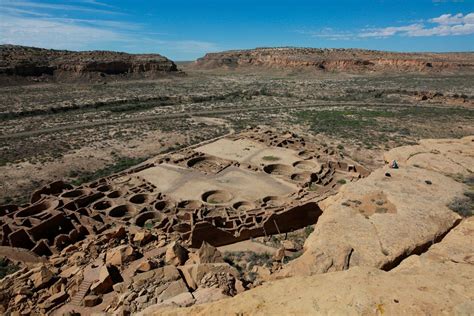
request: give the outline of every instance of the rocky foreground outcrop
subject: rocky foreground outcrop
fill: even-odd
[[[302,69],[335,72],[348,72],[352,73],[367,72],[464,72],[474,72],[474,53],[401,53],[354,49],[325,49],[303,48],[259,48],[250,50],[237,50],[214,53],[209,53],[196,61],[193,67],[199,69],[236,69],[253,67],[281,69]]]
[[[474,255],[472,246],[474,242],[474,218],[470,217],[450,232],[442,242],[431,247],[429,251],[420,256],[414,255],[406,259],[395,269],[389,272],[369,267],[357,267],[344,271],[306,277],[295,277],[271,282],[228,299],[183,309],[172,309],[149,311],[148,315],[320,315],[471,315],[474,311]]]
[[[149,77],[178,72],[176,64],[172,61],[158,54],[129,54],[120,52],[102,51],[83,51],[79,52],[62,50],[56,50],[10,45],[0,45],[0,77],[2,84],[8,81],[14,82],[24,79],[39,81],[53,80],[62,81],[77,79],[87,80],[104,78],[108,76],[132,78]]]
[[[395,159],[399,168],[383,167],[360,181],[345,185],[337,195],[325,201],[323,211],[312,233],[306,241],[304,254],[271,275],[272,281],[229,299],[185,309],[148,309],[149,314],[169,315],[199,314],[204,315],[237,314],[241,315],[270,314],[429,314],[453,314],[468,315],[474,313],[474,217],[463,217],[448,207],[456,200],[471,197],[466,206],[472,208],[474,156],[474,136],[457,140],[423,140],[420,145],[397,148],[387,153],[384,158],[393,165]]]

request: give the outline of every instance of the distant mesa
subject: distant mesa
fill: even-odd
[[[403,53],[356,49],[325,49],[283,47],[281,48],[259,48],[247,50],[234,50],[207,54],[203,57],[196,60],[192,67],[196,69],[225,69],[229,70],[248,69],[253,67],[275,69],[293,69],[312,70],[320,72],[341,72],[356,73],[379,72],[472,72],[474,68],[474,53],[470,52],[462,53]]]
[[[108,78],[118,79],[123,78],[129,79],[152,78],[170,74],[182,74],[175,63],[167,58],[158,54],[129,54],[120,52],[104,51],[77,51],[57,50],[11,45],[0,45],[0,82],[4,84],[7,80],[11,83],[30,81],[53,81],[57,82],[70,81],[102,81]]]

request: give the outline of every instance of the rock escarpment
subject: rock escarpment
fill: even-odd
[[[305,253],[280,272],[279,276],[300,275],[308,275],[343,270],[356,266],[368,266],[386,270],[390,270],[411,254],[417,254],[425,251],[458,224],[462,218],[447,206],[470,189],[454,177],[472,177],[472,169],[474,165],[474,137],[470,136],[459,140],[422,140],[419,145],[395,148],[384,155],[387,162],[397,160],[399,169],[391,169],[388,165],[375,171],[366,178],[354,184],[343,186],[338,194],[324,201],[322,205],[323,214],[319,219],[314,231],[305,242]]]
[[[118,52],[104,51],[83,51],[79,52],[62,50],[56,50],[10,45],[0,45],[0,77],[2,77],[2,81],[29,78],[36,78],[36,81],[51,79],[58,81],[63,81],[73,79],[86,79],[103,78],[107,76],[120,76],[130,78],[149,77],[178,72],[178,68],[174,62],[158,54],[130,54]]]
[[[363,267],[356,267],[348,270],[306,277],[296,277],[270,282],[231,298],[211,303],[180,309],[149,309],[145,315],[224,315],[228,314],[249,315],[396,315],[404,314],[411,315],[471,315],[474,310],[473,280],[474,266],[471,246],[474,241],[474,217],[465,220],[445,237],[442,242],[431,247],[429,251],[420,256],[414,255],[406,259],[396,269],[386,272],[375,268]]]
[[[474,53],[401,53],[354,49],[325,49],[303,48],[258,48],[250,50],[238,50],[213,53],[209,53],[195,62],[194,67],[200,69],[235,69],[253,67],[260,67],[282,69],[305,69],[334,72],[348,72],[352,73],[367,72],[453,72],[465,71],[474,71]]]

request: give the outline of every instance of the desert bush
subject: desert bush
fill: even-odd
[[[18,266],[14,264],[9,260],[5,258],[0,258],[0,279],[1,279],[7,275],[13,273],[18,270],[19,270],[19,266]]]
[[[457,213],[463,217],[469,217],[474,215],[474,191],[469,191],[465,192],[463,197],[458,197],[453,200],[448,206],[449,208]]]
[[[310,225],[308,226],[306,226],[304,230],[305,238],[308,238],[310,234],[314,231],[314,226]]]

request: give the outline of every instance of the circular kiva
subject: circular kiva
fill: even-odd
[[[106,210],[112,207],[112,203],[110,201],[106,200],[102,200],[97,202],[91,207],[95,210],[101,211],[102,210]]]
[[[112,186],[108,185],[103,185],[96,188],[96,190],[100,192],[104,192],[111,191],[113,189]]]
[[[178,203],[178,208],[187,209],[197,209],[201,207],[202,205],[201,201],[195,200],[185,200]]]
[[[276,175],[290,175],[292,174],[294,170],[291,166],[283,164],[271,164],[264,167],[264,171],[269,174]]]
[[[298,152],[298,156],[304,159],[310,159],[313,155],[312,153],[306,150],[305,150]]]
[[[244,211],[242,212],[248,211],[254,209],[255,209],[255,205],[251,202],[245,201],[241,201],[233,204],[233,208],[238,211]]]
[[[67,191],[61,194],[60,197],[65,198],[76,198],[81,196],[87,193],[86,192],[86,191],[82,189],[77,189],[75,190]]]
[[[108,215],[112,217],[119,218],[127,216],[131,216],[134,211],[134,208],[130,205],[120,205],[115,207],[109,211]]]
[[[45,200],[41,202],[26,208],[16,213],[15,217],[26,217],[33,216],[47,210],[56,208],[59,204],[59,201],[55,201]]]
[[[157,201],[154,206],[155,210],[160,211],[161,211],[172,208],[175,205],[172,202],[164,200],[159,200],[161,201]]]
[[[303,160],[304,161],[298,161],[293,164],[294,167],[298,169],[304,170],[308,170],[308,171],[317,169],[318,165],[315,162]]]
[[[160,212],[154,211],[150,211],[139,214],[135,219],[135,225],[142,227],[143,227],[148,220],[152,220],[154,222],[159,222],[163,219],[163,215],[160,214]]]
[[[287,199],[283,197],[277,196],[268,196],[264,198],[263,197],[263,202],[268,206],[279,206],[284,205],[287,201]]]
[[[211,191],[205,192],[202,196],[202,200],[207,203],[212,204],[221,204],[226,203],[232,200],[233,198],[232,194],[230,192],[223,190],[213,190]]]
[[[118,198],[122,196],[123,192],[120,191],[120,190],[116,190],[111,192],[106,196],[109,198],[114,198],[112,199]]]
[[[150,196],[147,194],[134,194],[129,200],[131,203],[136,204],[142,204],[146,203],[150,200]]]
[[[296,182],[300,183],[304,183],[311,182],[312,178],[312,173],[310,172],[302,172],[300,173],[296,173],[291,175],[291,179]]]
[[[113,180],[114,184],[123,184],[128,182],[132,179],[131,178],[130,176],[122,176],[117,178],[116,178]]]
[[[201,168],[210,168],[215,167],[219,165],[217,160],[215,158],[207,157],[196,157],[198,158],[193,158],[187,161],[187,165],[188,167]]]

